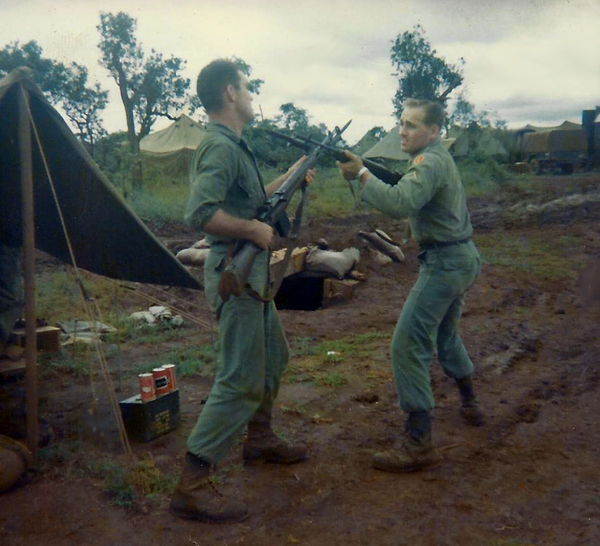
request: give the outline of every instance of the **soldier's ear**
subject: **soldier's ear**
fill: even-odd
[[[225,92],[225,98],[230,102],[235,102],[237,95],[235,87],[231,84],[230,84],[226,87]]]

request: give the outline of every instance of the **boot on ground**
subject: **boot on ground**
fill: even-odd
[[[380,470],[388,472],[406,473],[418,471],[428,467],[438,462],[439,458],[433,447],[431,436],[431,423],[428,411],[410,412],[406,424],[406,437],[398,448],[375,454],[373,461],[374,467]]]
[[[467,376],[467,377],[455,380],[458,387],[461,399],[461,404],[460,413],[463,420],[467,425],[474,426],[482,426],[485,422],[485,417],[483,413],[479,408],[476,396],[475,397],[471,376]]]
[[[398,449],[389,450],[375,454],[373,462],[375,468],[387,472],[408,473],[422,470],[433,465],[439,461],[439,457],[433,447],[431,440],[423,442],[419,442],[409,437],[408,439],[404,441]]]
[[[248,436],[243,448],[243,457],[244,461],[249,462],[261,461],[273,463],[286,464],[292,464],[305,461],[307,457],[307,446],[298,442],[289,442],[281,438],[274,433],[269,423],[262,423],[250,422],[248,426]]]
[[[194,519],[209,523],[230,523],[243,521],[248,515],[247,509],[243,502],[229,497],[221,492],[210,479],[211,465],[190,453],[187,452],[181,476],[172,496],[170,506],[171,512],[178,517],[186,519]]]

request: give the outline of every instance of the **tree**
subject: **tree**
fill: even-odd
[[[17,42],[10,43],[0,51],[0,77],[3,77],[13,70],[21,66],[26,66],[34,71],[36,83],[45,94],[46,98],[54,105],[58,104],[62,98],[64,90],[63,83],[66,77],[68,70],[64,63],[57,62],[52,59],[43,57],[43,50],[33,39],[22,46]]]
[[[448,118],[448,127],[456,126],[463,128],[468,128],[473,122],[480,127],[484,127],[488,128],[493,126],[498,129],[506,128],[506,122],[498,118],[497,113],[484,110],[478,112],[473,104],[467,100],[465,92],[463,90],[458,96],[452,113]]]
[[[96,140],[107,132],[102,128],[102,121],[99,114],[106,107],[108,94],[98,83],[88,87],[88,72],[86,68],[74,62],[69,66],[52,59],[43,57],[43,51],[36,41],[31,41],[21,46],[16,42],[10,44],[0,51],[0,77],[20,66],[27,66],[34,71],[36,82],[51,104],[61,107],[76,129],[81,140],[89,146],[91,154]]]
[[[408,98],[438,100],[445,104],[449,94],[463,83],[462,70],[460,66],[448,64],[445,60],[437,56],[437,51],[433,49],[425,36],[425,31],[420,25],[416,25],[412,31],[406,31],[396,37],[391,48],[391,62],[396,71],[394,75],[399,78],[398,88],[392,100],[394,107],[394,113],[397,118],[401,116],[403,102]],[[464,66],[464,59],[460,58],[459,64]]]
[[[98,113],[106,107],[108,100],[108,91],[102,89],[98,82],[92,87],[87,87],[88,72],[86,68],[74,62],[64,83],[64,91],[62,101],[62,106],[67,116],[78,130],[78,136],[88,145],[90,154],[94,156],[94,147],[99,138],[107,135]]]
[[[153,48],[147,60],[136,37],[137,21],[126,13],[120,12],[115,15],[111,13],[100,13],[100,24],[96,27],[102,37],[99,46],[101,52],[100,65],[107,69],[118,86],[125,113],[129,143],[135,160],[132,172],[132,184],[134,191],[140,191],[143,186],[143,178],[141,156],[139,143],[142,138],[148,134],[157,118],[162,116],[173,120],[177,118],[173,114],[182,109],[187,101],[187,92],[191,81],[180,75],[186,62],[177,57],[172,56],[166,59]]]
[[[287,129],[288,131],[299,132],[308,132],[309,126],[309,117],[306,110],[298,107],[290,102],[281,105],[279,109],[282,113],[276,117],[276,121],[280,127]]]
[[[259,95],[261,86],[265,81],[257,78],[251,79],[252,67],[242,59],[235,56],[228,59],[236,64],[241,72],[248,78],[248,89],[252,94]],[[194,93],[190,101],[190,112],[193,116],[195,112],[203,108],[202,104],[197,94]],[[201,116],[201,121],[206,121],[202,118]]]

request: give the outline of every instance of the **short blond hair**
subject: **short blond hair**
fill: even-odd
[[[440,103],[428,100],[429,99],[419,99],[409,98],[404,101],[403,106],[413,108],[422,108],[425,113],[424,123],[429,126],[432,125],[437,125],[440,129],[443,127],[445,118],[445,112],[444,107]]]

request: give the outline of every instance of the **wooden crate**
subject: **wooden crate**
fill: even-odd
[[[37,349],[40,350],[50,352],[58,352],[61,347],[61,332],[60,328],[49,326],[41,327],[36,328],[37,338]],[[13,331],[13,333],[17,338],[16,344],[22,347],[25,347],[25,329],[18,329]]]

